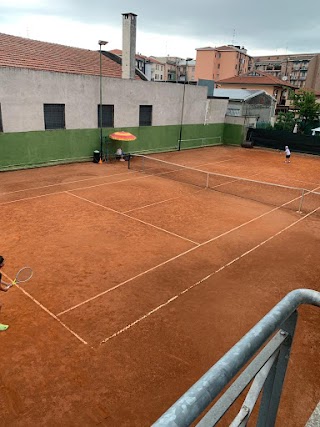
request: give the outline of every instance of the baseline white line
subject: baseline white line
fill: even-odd
[[[164,303],[160,305],[152,310],[113,334],[101,341],[100,345],[107,343],[108,341],[126,331],[140,322],[174,301],[210,278],[221,271],[247,255],[276,237],[306,218],[320,209],[319,207],[313,211],[289,225],[264,241],[252,248],[218,269],[195,283],[179,293],[172,297]]]
[[[30,299],[48,314],[54,319],[57,321],[67,330],[80,341],[84,344],[87,345],[88,343],[83,339],[75,332],[72,330],[55,315],[48,309],[44,306],[37,300],[33,297],[26,291],[22,287],[17,284],[13,285],[16,287]],[[12,282],[13,280],[3,272],[2,273],[3,275]]]
[[[126,213],[121,212],[105,206],[96,202],[94,202],[86,198],[77,195],[72,193],[73,190],[69,191],[65,191],[65,193],[70,194],[70,195],[86,202],[100,207],[104,209],[120,215],[124,216],[133,220],[161,231],[173,236],[184,240],[192,243],[195,245],[199,246],[201,244],[200,243],[174,233],[152,224],[126,214]]]

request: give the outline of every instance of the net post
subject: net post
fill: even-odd
[[[298,213],[300,213],[301,215],[302,208],[304,197],[304,189],[302,189],[302,191],[300,203]]]
[[[143,173],[145,170],[144,161],[145,163],[145,159],[143,156],[142,158],[142,169]]]

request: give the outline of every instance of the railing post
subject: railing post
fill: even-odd
[[[257,427],[273,427],[275,424],[276,418],[281,396],[283,384],[290,355],[291,347],[298,315],[297,311],[294,311],[286,321],[281,325],[281,329],[284,333],[288,333],[288,336],[281,346],[280,349],[279,355],[269,374],[264,387],[263,392],[257,425]]]

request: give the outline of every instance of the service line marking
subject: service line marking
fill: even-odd
[[[156,229],[160,231],[189,242],[199,247],[200,243],[179,235],[173,232],[171,232],[155,225],[131,216],[125,213],[116,210],[85,198],[72,193],[73,190],[70,191],[66,191],[65,193],[70,194],[70,195],[86,202],[100,207],[104,209],[112,212],[126,217],[130,219],[151,227]]]
[[[104,291],[96,295],[61,312],[56,315],[60,316],[76,309],[108,293],[121,287],[137,278],[138,278],[181,257],[193,251],[198,248],[208,244],[233,232],[263,217],[280,209],[287,204],[288,204],[297,199],[294,199],[278,207],[276,207],[258,216],[225,232],[206,241],[179,254],[143,272],[139,273],[139,274]]]
[[[107,343],[111,339],[116,337],[128,330],[150,316],[179,298],[180,297],[209,279],[210,278],[221,271],[265,244],[273,239],[300,222],[320,209],[320,207],[307,214],[303,217],[297,220],[257,245],[239,256],[235,258],[223,266],[206,276],[182,291],[172,297],[168,300],[139,318],[113,334],[101,341],[100,345]]]

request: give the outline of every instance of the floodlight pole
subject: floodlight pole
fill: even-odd
[[[178,151],[182,150],[181,149],[182,128],[183,123],[184,105],[185,95],[185,91],[187,76],[187,70],[188,62],[193,60],[191,59],[193,58],[187,58],[186,61],[185,75],[183,87],[183,91],[182,106],[181,116],[180,127],[179,136],[178,147]]]
[[[99,117],[100,137],[100,158],[99,163],[102,163],[103,140],[102,127],[102,80],[102,56],[101,47],[102,45],[106,45],[109,42],[101,40],[100,40],[98,41],[99,47],[100,67],[100,76],[99,74],[100,80],[100,106]]]

